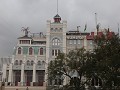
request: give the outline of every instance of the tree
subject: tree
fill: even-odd
[[[67,84],[68,88],[68,89],[72,90],[74,87],[74,90],[85,90],[82,88],[85,88],[85,84],[87,84],[90,80],[90,78],[86,78],[86,76],[90,76],[89,72],[90,73],[91,73],[90,70],[90,66],[91,68],[90,63],[91,58],[90,55],[91,57],[90,53],[86,52],[85,49],[81,48],[83,49],[76,49],[69,52],[68,54],[60,53],[59,54],[56,58],[55,60],[50,61],[48,68],[49,75],[49,79],[53,80],[58,77],[61,78],[61,77],[65,77],[69,78],[70,81],[68,85]],[[89,59],[88,57],[89,55]]]
[[[119,85],[120,87],[120,39],[118,35],[116,35],[112,32],[107,32],[104,34],[98,35],[95,37],[95,41],[96,47],[93,52],[94,54],[92,60],[93,63],[94,61],[94,67],[95,69],[91,71],[94,71],[98,77],[102,78],[103,84],[103,86],[102,87],[106,89],[107,87],[110,90],[112,90],[113,87],[115,90],[117,90],[118,87],[120,90]]]

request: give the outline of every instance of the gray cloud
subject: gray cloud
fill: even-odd
[[[17,42],[17,38],[22,34],[21,29],[21,27],[30,27],[30,31],[33,32],[42,32],[40,31],[46,32],[46,20],[52,20],[53,18],[56,14],[56,0],[0,0],[0,42],[1,40],[0,47],[0,56],[7,56],[12,54],[13,48],[16,44]],[[84,26],[87,22],[88,29],[87,27],[87,31],[93,31],[95,28],[95,13],[99,14],[98,15],[98,22],[101,23],[101,27],[103,28],[107,28],[108,26],[115,31],[117,31],[117,23],[120,23],[120,11],[119,13],[120,5],[120,0],[59,0],[59,14],[62,18],[63,20],[67,20],[68,22],[68,30],[75,30],[76,28],[76,26],[80,25],[81,26],[80,30],[83,31]]]

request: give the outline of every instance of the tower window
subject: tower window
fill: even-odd
[[[55,50],[55,56],[57,56],[57,51],[59,50]]]
[[[52,56],[54,56],[54,50],[52,50]]]
[[[21,47],[19,47],[18,50],[18,54],[21,54]]]
[[[31,46],[29,49],[29,55],[32,55],[33,54],[33,50]]]
[[[52,56],[58,56],[58,55],[60,52],[60,50],[58,49],[54,49],[56,50],[52,50]]]
[[[56,38],[52,40],[52,45],[60,45],[60,40]]]
[[[40,48],[40,55],[43,55],[43,48]]]

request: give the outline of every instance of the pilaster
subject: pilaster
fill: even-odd
[[[23,87],[24,77],[24,63],[22,63],[21,68],[21,84]]]
[[[12,82],[12,62],[9,67],[9,71],[8,82]]]
[[[45,83],[47,84],[48,75],[46,73],[48,73],[47,67],[48,67],[49,58],[50,56],[49,57],[50,53],[49,55],[50,49],[50,31],[51,25],[51,21],[48,20],[47,23],[47,28],[46,41],[47,41],[46,46],[46,59],[45,63],[46,61],[45,65]]]
[[[66,37],[67,25],[67,21],[63,21],[63,52],[66,53]]]
[[[3,64],[3,69],[2,70],[3,74],[2,77],[2,81],[4,81],[5,83],[6,78],[6,74],[7,64]]]

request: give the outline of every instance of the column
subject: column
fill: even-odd
[[[34,62],[33,67],[33,81],[31,82],[36,82],[36,64]]]
[[[22,63],[21,68],[21,86],[23,86],[24,78],[24,63]]]
[[[3,71],[2,80],[4,82],[5,82],[6,76],[6,72],[7,66],[8,65],[4,64],[3,65],[2,73]]]
[[[24,63],[26,59],[26,55],[25,54],[23,62],[21,66],[21,80],[20,83],[21,81],[21,86],[23,86],[24,80]]]
[[[33,75],[32,79],[31,86],[34,86],[34,82],[36,82],[36,64],[34,62],[33,67]]]
[[[36,82],[36,66],[37,60],[37,56],[35,56],[35,58],[33,66],[33,72],[32,83],[31,81],[32,86],[34,86],[34,82]]]
[[[9,67],[9,71],[8,82],[12,82],[12,62]]]

